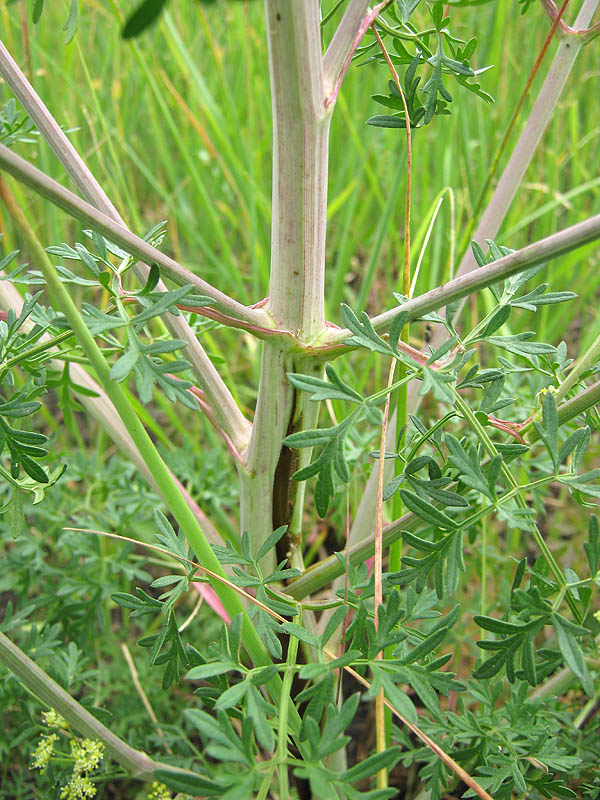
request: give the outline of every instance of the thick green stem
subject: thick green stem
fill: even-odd
[[[226,577],[224,572],[201,528],[178,488],[173,477],[163,461],[120,386],[110,378],[110,368],[58,274],[8,189],[0,177],[0,192],[34,259],[45,278],[48,288],[67,319],[78,341],[143,459],[164,501],[180,526],[198,558],[199,563],[222,577]],[[244,644],[255,665],[270,664],[270,658],[243,608],[241,601],[233,589],[214,580],[213,585],[230,617],[243,613],[244,625]],[[281,683],[275,680],[273,687],[278,695]]]
[[[325,109],[320,42],[318,0],[265,0],[274,131],[270,292],[269,310],[278,327],[288,330],[303,343],[309,342],[324,331],[324,292],[328,149],[330,113]],[[290,522],[292,510],[289,500],[290,480],[293,469],[292,453],[281,444],[295,423],[301,426],[295,392],[287,380],[287,371],[303,371],[284,340],[263,343],[260,381],[252,434],[248,451],[246,472],[242,475],[241,510],[242,530],[248,531],[255,551],[276,526]],[[274,554],[270,554],[269,563],[274,563]]]
[[[558,419],[559,425],[563,425],[591,408],[600,402],[600,382],[596,382],[584,390],[576,396],[560,404],[557,409]],[[539,435],[531,423],[531,430],[529,434],[529,442],[537,441]]]

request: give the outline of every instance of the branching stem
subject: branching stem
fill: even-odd
[[[22,104],[86,200],[120,224],[125,225],[124,221],[67,136],[29,82],[4,45],[0,41],[0,73]],[[241,412],[231,393],[182,314],[178,317],[167,315],[164,322],[174,337],[185,341],[185,352],[198,381],[209,397],[221,426],[240,450],[244,449],[250,434],[250,424]],[[142,283],[146,282],[149,270],[146,265],[140,261],[134,265],[134,272]],[[154,291],[166,291],[164,284],[160,279]]]
[[[380,332],[386,329],[400,311],[407,311],[409,321],[413,321],[428,313],[439,309],[457,300],[475,293],[488,286],[512,275],[583,246],[600,238],[600,213],[555,233],[476,270],[458,277],[424,294],[409,300],[400,306],[377,315],[371,321],[375,330]],[[331,357],[339,355],[349,347],[342,342],[351,335],[348,330],[328,328],[325,335],[312,348],[312,352],[330,353]]]
[[[178,284],[188,284],[194,286],[200,293],[209,297],[216,302],[214,311],[221,311],[220,320],[235,327],[246,328],[248,324],[266,328],[271,326],[270,318],[263,310],[249,308],[237,302],[172,259],[144,240],[132,233],[125,227],[60,185],[28,162],[17,155],[4,145],[0,145],[0,167],[17,179],[74,217],[122,247],[133,256],[149,264],[156,263],[166,275]]]

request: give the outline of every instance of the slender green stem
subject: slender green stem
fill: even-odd
[[[400,389],[410,382],[415,376],[415,374],[412,370],[409,374],[394,382],[389,386],[374,393],[367,398],[370,403],[376,402],[384,398],[389,394],[394,392]],[[399,368],[406,367],[402,362],[399,362]],[[399,372],[407,370],[399,369]]]
[[[408,298],[411,288],[410,239],[411,205],[412,177],[412,145],[411,122],[408,107],[401,82],[384,44],[374,23],[372,29],[402,100],[406,123],[406,179],[404,229],[404,248],[402,282],[402,291]],[[396,392],[396,445],[399,453],[402,448],[402,444],[405,439],[405,429],[408,419],[408,402],[407,385],[403,384]],[[401,567],[402,549],[402,540],[400,539],[391,546],[389,556],[390,571],[399,571]],[[399,517],[402,513],[402,500],[398,491],[393,498],[393,517]],[[408,345],[409,339],[409,327],[407,323],[403,328],[400,339]],[[396,476],[401,473],[403,465],[399,458],[394,464]],[[407,369],[404,364],[400,364],[400,378],[406,377]],[[391,717],[387,720],[391,725]]]
[[[296,483],[293,499],[293,507],[289,527],[290,554],[289,559],[290,566],[304,571],[305,566],[302,548],[302,533],[305,504],[306,481]],[[321,402],[312,401],[307,393],[301,393],[299,400],[300,405],[298,418],[302,420],[303,429],[311,429],[317,426]],[[311,462],[313,448],[301,448],[298,460],[298,470],[305,467]]]
[[[277,757],[279,781],[280,800],[287,800],[289,795],[287,758],[288,754],[288,710],[290,702],[290,693],[295,670],[299,641],[295,636],[290,636],[288,642],[288,649],[286,661],[286,671],[284,676],[279,711],[277,750]]]
[[[0,374],[0,382],[2,379],[6,370],[18,364],[24,360],[29,360],[42,353],[61,343],[73,335],[73,331],[67,331],[49,340],[45,341],[41,344],[26,350],[14,356],[6,361],[2,366]]]
[[[418,34],[411,32],[410,30],[402,31],[387,24],[381,16],[377,20],[377,27],[393,36],[402,40],[411,41],[415,42],[426,56],[430,58],[433,54],[432,51],[428,48],[421,37],[437,33],[435,28],[426,29]]]
[[[455,391],[455,405],[475,433],[482,444],[488,456],[493,458],[499,454],[494,444],[468,404],[464,400],[459,393]],[[556,579],[561,586],[566,584],[564,576],[537,527],[535,525],[534,537],[539,547]],[[502,475],[512,490],[518,488],[518,484],[507,465],[503,462],[501,468]],[[526,508],[526,502],[517,494],[517,502],[521,508]]]
[[[411,222],[412,180],[412,138],[410,114],[401,82],[374,24],[373,29],[401,97],[406,121],[406,180],[404,230],[404,249],[402,283],[403,294],[409,298],[411,290],[411,264],[410,260],[411,242],[410,226]],[[406,428],[408,421],[408,382],[396,391],[396,446],[399,454],[406,439]],[[389,570],[393,572],[400,571],[402,562],[402,538],[391,545],[389,553]],[[392,513],[395,518],[400,517],[402,513],[402,499],[400,493],[396,491],[392,503]],[[391,732],[392,716],[389,709],[386,714],[386,743],[389,748],[391,741]],[[400,338],[404,343],[409,344],[409,323],[403,326]],[[395,475],[399,475],[404,467],[402,461],[398,458],[394,464]],[[407,377],[408,370],[406,364],[400,362],[400,379]],[[388,648],[386,655],[393,649]]]
[[[396,445],[398,454],[402,451],[403,444],[406,440],[406,428],[408,420],[408,401],[407,382],[396,392]],[[402,539],[400,538],[392,544],[389,551],[389,572],[399,572],[402,564]],[[392,500],[392,518],[398,518],[402,516],[403,507],[400,492],[396,491]],[[389,747],[391,733],[391,716],[389,712],[386,716],[386,738]],[[399,457],[394,464],[394,472],[396,476],[403,471],[405,464]],[[402,334],[403,341],[408,342],[409,325],[405,325]],[[401,377],[405,374],[407,369],[405,364],[399,364]],[[393,647],[386,649],[386,655],[389,655]]]

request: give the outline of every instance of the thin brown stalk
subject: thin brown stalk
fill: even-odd
[[[398,719],[419,739],[438,756],[439,759],[461,780],[474,791],[477,796],[483,800],[494,800],[494,798],[489,794],[450,756],[433,740],[415,724],[402,715],[387,699],[384,699],[384,704],[391,712]],[[366,688],[370,689],[370,683],[350,666],[344,668],[355,680]],[[328,657],[332,657],[325,648],[324,652]]]
[[[189,565],[202,572],[208,577],[226,586],[247,601],[252,603],[281,622],[286,620],[269,609],[269,607],[258,600],[243,589],[235,585],[225,577],[221,576],[200,564],[178,555],[164,548],[121,535],[115,534],[109,532],[86,528],[64,527],[63,530],[92,534],[129,542],[139,546],[159,552]]]
[[[388,392],[385,403],[380,441],[376,509],[374,579],[375,626],[378,627],[380,608],[383,602],[382,584],[383,560],[382,532],[383,528],[383,492],[386,443],[386,437],[389,415],[390,399],[391,393]],[[376,746],[377,752],[384,752],[387,746],[386,736],[384,691],[381,687],[376,699]],[[381,769],[377,775],[377,788],[382,789],[387,787],[387,769]],[[396,364],[396,359],[392,359],[388,376],[387,389],[392,385]],[[381,650],[377,655],[377,659],[383,659],[383,653]]]

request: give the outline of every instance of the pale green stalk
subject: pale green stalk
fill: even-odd
[[[183,775],[192,775],[193,773],[153,760],[145,753],[132,747],[113,733],[72,697],[0,631],[0,661],[32,692],[43,702],[58,712],[80,736],[101,740],[106,748],[107,754],[135,777],[150,782],[156,769],[167,769]]]
[[[303,357],[302,348],[325,329],[324,302],[325,250],[329,129],[331,111],[326,109],[320,48],[319,7],[317,0],[265,0],[273,117],[273,159],[270,288],[268,309],[277,327],[288,331],[296,338],[297,351],[292,350],[283,339],[263,343],[258,398],[247,458],[247,470],[241,477],[241,527],[248,532],[255,552],[269,533],[280,525],[289,523],[291,516],[290,480],[293,470],[292,453],[281,444],[287,434],[302,427],[296,393],[287,380],[287,372],[313,371]],[[275,563],[272,553],[266,560],[265,568]]]
[[[369,8],[369,0],[350,0],[342,18],[339,23],[323,58],[323,70],[328,96],[333,92],[337,81],[344,68],[348,59],[352,54],[358,32],[362,21]]]

